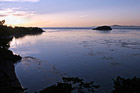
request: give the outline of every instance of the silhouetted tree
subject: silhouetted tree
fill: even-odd
[[[3,21],[0,21],[0,25],[3,25],[5,22],[5,20],[1,20]]]

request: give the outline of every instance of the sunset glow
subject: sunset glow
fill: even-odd
[[[16,26],[14,25],[23,26],[30,26],[49,27],[82,27],[104,25],[135,25],[139,26],[140,24],[139,19],[140,21],[140,13],[138,12],[137,12],[140,8],[139,4],[140,2],[139,0],[127,1],[129,0],[116,0],[118,1],[110,0],[102,0],[104,1],[96,0],[77,0],[79,1],[71,0],[72,1],[64,0],[59,1],[57,0],[0,0],[0,7],[1,5],[0,12],[0,20],[6,19],[6,24],[9,25]]]
[[[0,93],[140,93],[140,23],[140,0],[0,0]]]
[[[26,23],[27,20],[25,18],[14,16],[7,16],[6,18],[5,16],[6,24],[9,25],[14,26],[19,25],[17,26],[22,25],[25,23]]]

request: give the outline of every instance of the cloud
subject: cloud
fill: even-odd
[[[6,15],[0,14],[0,17],[4,17],[8,15]]]
[[[41,0],[0,0],[0,2],[39,2]]]
[[[31,15],[35,13],[34,11],[29,11],[19,10],[22,8],[7,8],[3,9],[0,9],[0,17],[13,16],[22,16],[20,17],[25,16]]]
[[[20,8],[2,8],[4,9],[0,9],[0,20],[6,20],[6,24],[5,22],[6,25],[18,26],[16,25],[21,26],[23,24],[25,24],[29,22],[32,18],[34,16],[37,14],[35,11],[30,11],[26,9]]]

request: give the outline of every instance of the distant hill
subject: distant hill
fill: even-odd
[[[116,28],[123,29],[140,29],[140,26],[135,26],[131,25],[129,26],[117,25],[112,25],[111,27],[115,29],[115,28],[118,29]]]
[[[140,26],[128,25],[129,26],[119,25],[113,25],[110,27],[140,27]]]

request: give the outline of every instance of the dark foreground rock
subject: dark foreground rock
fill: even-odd
[[[113,79],[114,83],[114,91],[113,89],[112,93],[140,93],[140,78],[135,77],[131,78],[123,78],[118,76],[114,81]]]
[[[12,52],[12,51],[4,49],[0,49],[0,93],[23,93],[23,88],[22,88],[18,79],[15,72],[15,68],[14,63],[22,59],[21,58],[19,55],[14,55]]]
[[[82,79],[81,79],[78,77],[62,77],[62,79],[63,81],[51,86],[40,91],[40,93],[72,93],[72,91],[77,91],[77,93],[91,93],[95,92],[95,89],[97,89],[101,86],[97,85],[95,85],[94,82],[86,82]]]
[[[22,57],[18,55],[14,55],[12,51],[4,49],[0,49],[0,64],[3,63],[5,63],[5,61],[13,61],[11,62],[15,63],[20,60],[21,60]]]
[[[101,26],[99,27],[98,27],[92,30],[111,30],[113,29],[109,26]]]

